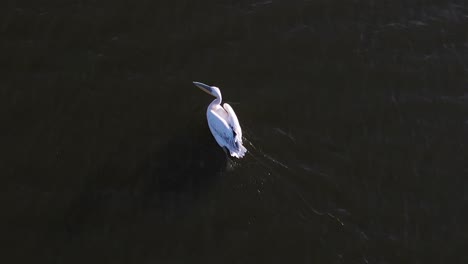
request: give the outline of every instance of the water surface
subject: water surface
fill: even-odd
[[[0,79],[2,134],[1,179],[4,237],[8,242],[3,256],[8,263],[111,263],[462,263],[468,261],[463,246],[467,238],[467,153],[468,114],[467,46],[468,6],[462,1],[356,1],[347,4],[342,1],[220,1],[160,3],[156,1],[71,1],[4,3],[0,18],[2,75]],[[221,87],[224,100],[232,104],[242,125],[249,154],[242,160],[229,160],[210,135],[204,111],[212,99],[191,84],[195,80]]]

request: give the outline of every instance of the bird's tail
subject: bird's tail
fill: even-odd
[[[240,158],[244,157],[246,152],[247,152],[247,149],[241,144],[239,144],[239,148],[237,150],[230,153],[232,157]]]

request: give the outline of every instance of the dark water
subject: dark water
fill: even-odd
[[[1,203],[2,263],[467,263],[468,219],[468,4],[463,1],[204,1],[68,1],[5,1],[0,8]],[[206,125],[205,109],[212,99],[190,83],[194,80],[220,86],[225,100],[235,108],[243,128],[249,154],[243,160],[228,160],[215,142]]]

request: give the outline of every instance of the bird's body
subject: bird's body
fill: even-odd
[[[218,144],[223,148],[227,148],[232,157],[241,158],[244,156],[247,151],[242,142],[242,131],[239,122],[235,113],[229,104],[225,103],[221,106],[222,98],[219,88],[206,85],[198,82],[194,82],[195,85],[206,92],[216,97],[216,99],[207,107],[207,119],[210,130]]]

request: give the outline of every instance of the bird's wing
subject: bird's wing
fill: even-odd
[[[223,107],[226,111],[228,113],[228,117],[227,122],[228,124],[235,133],[237,135],[236,139],[239,139],[240,142],[242,138],[242,131],[237,117],[234,111],[230,105],[224,102]]]
[[[230,126],[227,121],[220,116],[215,110],[210,110],[208,116],[207,114],[208,123],[211,129],[213,130],[212,133],[215,133],[224,140],[225,145],[231,145],[233,142],[233,132]]]

